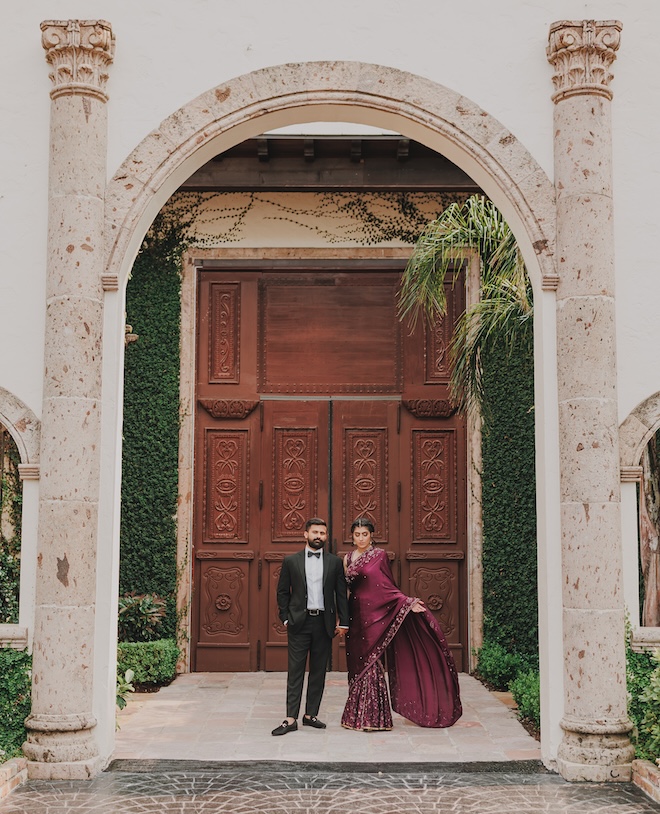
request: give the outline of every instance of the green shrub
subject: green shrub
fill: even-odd
[[[648,711],[645,696],[646,690],[651,688],[653,674],[657,671],[657,662],[648,651],[635,652],[631,646],[632,634],[630,623],[626,621],[626,672],[628,707],[628,715],[633,724],[632,741],[635,747],[636,758],[653,760],[660,755],[660,751],[653,755],[649,741],[654,736],[648,731],[653,728],[651,718],[653,711]],[[651,706],[656,709],[660,700],[659,695],[655,702],[651,701]]]
[[[27,651],[19,651],[9,648],[1,648],[0,653],[0,750],[5,753],[0,755],[0,762],[21,754],[21,746],[26,738],[24,722],[30,712],[31,672],[31,657]]]
[[[133,591],[120,597],[118,605],[119,609],[118,616],[118,636],[120,642],[134,642],[151,641],[158,638],[158,631],[166,614],[166,601],[154,594],[138,594]]]
[[[639,700],[642,706],[643,712],[638,726],[636,750],[639,757],[653,761],[660,757],[660,650],[656,652],[651,658],[653,666],[646,685],[639,695]]]
[[[520,673],[509,683],[509,689],[512,695],[513,699],[517,703],[519,717],[530,721],[538,728],[540,728],[540,675],[538,670],[532,669]]]
[[[478,661],[476,671],[477,676],[486,683],[498,690],[507,690],[511,681],[523,670],[530,668],[530,661],[517,653],[509,653],[499,642],[485,641],[483,645],[477,652]]]
[[[148,642],[122,643],[118,644],[118,660],[117,671],[119,676],[125,676],[130,669],[133,673],[133,683],[139,685],[159,685],[169,683],[175,676],[177,662],[180,652],[174,639],[163,639],[156,641]]]
[[[128,669],[122,676],[118,672],[116,686],[116,706],[120,711],[126,707],[128,700],[128,695],[136,690],[133,685],[134,674],[132,670]]]
[[[625,626],[626,634],[625,642],[626,658],[626,674],[628,709],[628,715],[633,725],[633,730],[631,738],[635,748],[636,757],[643,759],[649,759],[650,755],[645,736],[641,729],[642,724],[646,711],[646,704],[642,699],[643,693],[650,683],[655,666],[654,658],[648,651],[636,652],[632,649],[632,628],[627,617]]]

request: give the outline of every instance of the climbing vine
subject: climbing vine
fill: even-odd
[[[237,242],[244,238],[250,216],[258,214],[265,221],[281,222],[313,234],[330,244],[349,242],[359,245],[375,245],[397,241],[406,244],[414,243],[428,221],[436,217],[452,202],[462,202],[468,197],[467,193],[411,193],[401,192],[361,193],[349,192],[307,193],[303,195],[223,192],[197,192],[186,191],[175,193],[164,209],[168,222],[173,224],[181,215],[187,223],[189,245],[200,247]],[[194,227],[188,216],[195,211]]]
[[[22,508],[22,487],[18,470],[20,459],[18,450],[8,431],[0,426],[0,624],[18,623],[20,575],[21,530]]]
[[[192,226],[197,214],[196,206],[187,201],[185,206],[171,207],[158,215],[144,240],[133,267],[126,294],[126,318],[138,340],[127,347],[125,358],[124,393],[123,466],[121,510],[120,593],[156,594],[167,601],[167,613],[161,629],[163,638],[174,637],[176,624],[176,519],[178,486],[180,287],[182,253],[190,243]]]

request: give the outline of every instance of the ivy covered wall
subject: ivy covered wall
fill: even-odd
[[[482,435],[483,569],[484,642],[501,644],[507,652],[536,658],[538,650],[537,544],[536,539],[534,410],[532,322],[527,325],[528,335],[515,347],[508,349],[501,345],[484,361],[484,377],[487,400]]]
[[[168,612],[161,632],[163,637],[174,637],[176,624],[176,519],[178,488],[180,285],[180,251],[185,245],[185,229],[158,216],[136,259],[127,288],[126,301],[127,322],[138,339],[127,346],[125,356],[122,495],[121,506],[120,595],[132,591],[157,594],[167,600]]]
[[[20,557],[21,545],[22,487],[18,470],[20,458],[16,445],[8,431],[0,424],[0,624],[17,624],[19,619]]]

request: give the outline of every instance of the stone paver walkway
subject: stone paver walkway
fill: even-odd
[[[329,673],[319,718],[327,723],[326,731],[305,727],[281,737],[272,737],[270,732],[285,716],[286,674],[263,673],[192,673],[179,676],[174,683],[154,694],[135,694],[119,717],[120,728],[114,757],[118,759],[165,759],[215,761],[261,760],[334,762],[410,762],[414,763],[536,760],[540,758],[539,744],[524,729],[513,712],[472,677],[460,674],[461,695],[464,709],[463,717],[452,728],[441,730],[420,728],[395,714],[393,731],[387,732],[354,732],[341,728],[340,719],[347,695],[346,673]]]
[[[399,772],[326,771],[309,767],[279,771],[241,764],[242,768],[219,767],[215,770],[168,770],[163,766],[150,766],[147,773],[109,771],[90,781],[33,781],[15,791],[0,804],[0,814],[165,814],[437,814],[441,812],[456,812],[462,814],[606,814],[646,814],[660,809],[631,784],[570,784],[553,774],[542,773],[410,771],[402,765]]]
[[[424,730],[395,715],[395,729],[384,733],[359,733],[342,729],[339,722],[347,692],[346,674],[330,673],[320,716],[329,726],[322,731],[305,728],[275,739],[269,733],[283,718],[286,675],[269,673],[240,674],[188,674],[154,694],[135,694],[121,715],[115,757],[107,771],[90,781],[31,781],[0,802],[0,814],[219,814],[428,814],[448,811],[463,814],[641,814],[660,811],[660,807],[631,784],[570,784],[542,768],[538,743],[526,733],[510,709],[470,676],[460,675],[464,715],[453,728],[445,730]]]

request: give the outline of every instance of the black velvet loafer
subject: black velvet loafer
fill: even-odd
[[[321,729],[326,729],[326,724],[320,721],[317,717],[313,716],[304,716],[302,720],[303,726],[310,726],[314,728]]]
[[[288,732],[295,731],[298,729],[297,721],[290,723],[285,719],[281,725],[272,730],[272,735],[277,736],[287,734]]]

